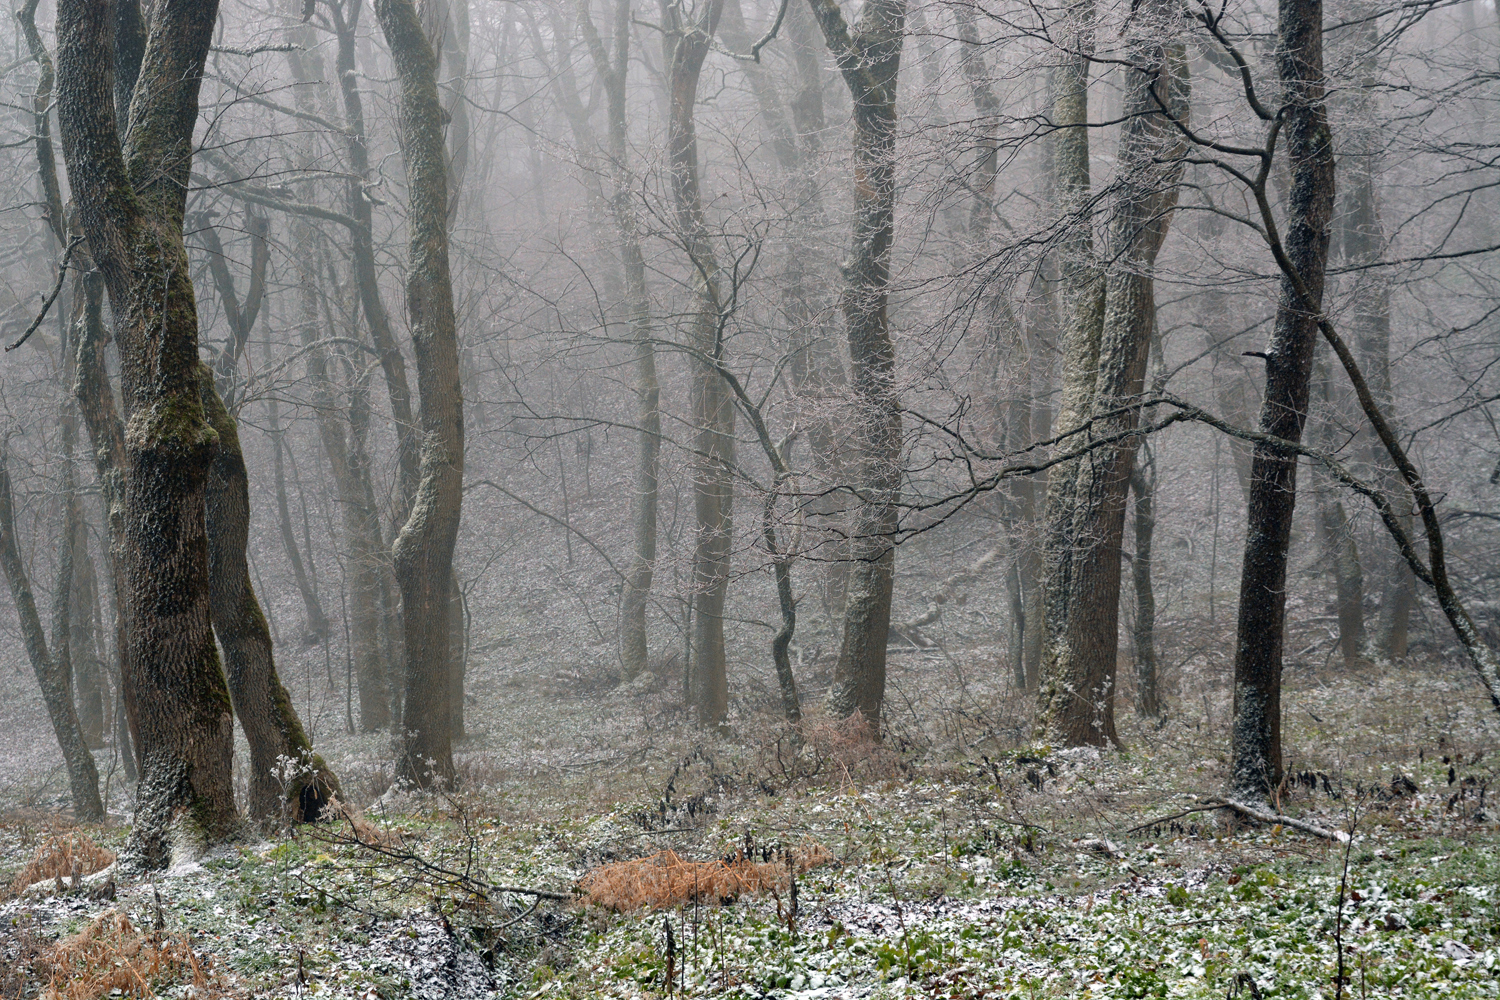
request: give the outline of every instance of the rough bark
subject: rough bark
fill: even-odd
[[[447,157],[443,132],[444,114],[436,82],[436,60],[412,0],[377,0],[375,10],[395,64],[400,87],[400,128],[408,185],[409,268],[407,282],[407,306],[417,371],[421,431],[420,474],[410,514],[393,546],[393,559],[404,611],[405,655],[403,738],[397,769],[398,776],[421,787],[453,782],[450,629],[453,558],[461,510],[464,455],[463,403],[448,247]]]
[[[1322,0],[1280,0],[1276,60],[1283,91],[1282,134],[1292,177],[1286,215],[1285,258],[1301,284],[1284,275],[1266,366],[1266,390],[1259,420],[1260,431],[1293,442],[1300,441],[1305,426],[1318,321],[1324,287],[1334,191],[1333,152],[1324,103]],[[1264,798],[1282,777],[1280,701],[1288,552],[1295,501],[1297,455],[1280,448],[1257,443],[1252,463],[1246,545],[1242,567],[1234,679],[1234,715],[1231,742],[1231,783],[1235,795]]]
[[[1064,401],[1058,431],[1087,427],[1082,440],[1118,434],[1138,426],[1138,412],[1127,406],[1141,394],[1155,320],[1153,269],[1176,203],[1185,146],[1163,108],[1180,120],[1187,116],[1186,67],[1166,3],[1143,3],[1131,25],[1131,56],[1120,136],[1117,189],[1109,235],[1110,268],[1101,280],[1094,276],[1083,245],[1064,257],[1071,318],[1065,336]],[[1114,446],[1099,448],[1052,471],[1047,504],[1046,573],[1046,640],[1037,727],[1040,736],[1071,746],[1118,743],[1114,722],[1122,538],[1126,500],[1138,440],[1127,436]],[[1086,67],[1069,68],[1059,89],[1057,118],[1075,133],[1086,103]],[[1059,155],[1061,189],[1072,192],[1065,204],[1079,204],[1087,179],[1080,139],[1069,137],[1067,156]],[[1103,311],[1097,327],[1098,291],[1102,285]]]
[[[200,371],[200,394],[205,413],[220,439],[206,486],[206,520],[209,542],[210,602],[214,632],[222,649],[233,707],[249,746],[249,816],[264,824],[285,815],[293,822],[316,819],[322,807],[339,788],[337,779],[313,750],[289,696],[276,671],[269,627],[251,584],[246,554],[250,520],[248,477],[235,422],[215,390],[215,375],[205,364]],[[275,772],[284,757],[300,768],[284,790]]]
[[[688,697],[700,725],[721,725],[728,712],[728,696],[724,641],[724,614],[729,578],[733,493],[731,471],[734,460],[734,411],[729,391],[716,365],[723,360],[723,323],[728,319],[722,303],[722,278],[714,249],[708,237],[702,201],[694,111],[703,64],[716,31],[724,0],[706,0],[690,18],[676,5],[662,4],[663,20],[673,28],[663,42],[669,100],[667,150],[677,238],[686,252],[695,301],[689,320],[688,341],[694,352],[690,404],[694,433],[693,483],[696,532],[693,563],[692,652],[688,670]]]
[[[205,417],[198,392],[198,320],[182,231],[202,70],[218,13],[216,0],[165,0],[154,8],[123,150],[117,130],[111,83],[115,41],[106,6],[81,0],[63,0],[58,9],[58,112],[69,178],[93,260],[103,276],[115,319],[126,427],[123,526],[126,626],[132,653],[123,686],[136,715],[142,774],[130,847],[139,864],[156,868],[232,833],[236,819],[230,776],[233,716],[211,629],[204,489],[217,438]]]
[[[75,818],[82,822],[96,822],[104,819],[104,811],[98,788],[98,772],[84,737],[73,703],[70,679],[59,662],[50,653],[20,550],[6,452],[0,448],[0,567],[5,573],[16,607],[24,643],[66,765]],[[72,561],[65,548],[62,562]]]
[[[853,237],[842,300],[850,356],[851,422],[846,467],[858,502],[850,528],[850,573],[841,641],[829,706],[835,717],[859,713],[872,731],[879,731],[885,691],[887,647],[891,612],[899,495],[902,481],[900,404],[895,384],[895,349],[887,316],[891,245],[894,233],[896,100],[906,12],[906,0],[868,0],[851,28],[835,0],[809,0],[812,12],[852,97],[854,134],[853,193]]]

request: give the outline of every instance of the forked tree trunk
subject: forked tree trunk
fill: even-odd
[[[1156,0],[1142,4],[1129,28],[1131,57],[1120,136],[1117,194],[1109,236],[1110,269],[1103,279],[1103,322],[1094,340],[1095,300],[1087,262],[1065,264],[1079,284],[1070,294],[1072,318],[1065,343],[1065,394],[1059,430],[1079,429],[1081,434],[1068,447],[1135,428],[1139,415],[1130,403],[1141,395],[1155,320],[1153,269],[1175,207],[1184,151],[1181,136],[1162,109],[1183,120],[1187,109],[1186,65],[1169,4]],[[1114,720],[1124,514],[1137,441],[1128,437],[1116,444],[1099,448],[1052,470],[1047,509],[1047,639],[1037,727],[1041,735],[1069,746],[1118,743]],[[1063,74],[1059,112],[1076,132],[1086,97],[1086,70],[1079,65]],[[1075,148],[1063,186],[1076,205],[1086,178]]]
[[[867,0],[851,29],[835,0],[810,0],[811,9],[853,101],[854,148],[853,177],[853,236],[843,301],[850,356],[851,404],[848,469],[858,504],[850,528],[850,571],[840,650],[828,707],[837,718],[860,714],[872,733],[879,730],[884,700],[900,489],[902,480],[900,404],[895,384],[895,349],[889,328],[888,301],[891,244],[894,236],[896,104],[907,0]]]
[[[104,819],[104,811],[98,788],[98,772],[82,732],[73,702],[70,680],[50,653],[27,576],[16,533],[16,522],[6,453],[0,449],[0,568],[4,571],[15,602],[25,646],[67,768],[75,818],[81,822],[96,822]],[[68,562],[71,558],[64,552],[63,561]]]
[[[287,692],[276,672],[270,630],[251,584],[246,556],[250,518],[248,477],[235,422],[215,390],[214,373],[205,364],[200,371],[200,393],[204,411],[220,439],[206,487],[206,519],[209,542],[210,596],[213,627],[223,652],[232,703],[249,745],[249,815],[261,823],[271,823],[285,813],[291,822],[316,819],[323,806],[339,788],[337,779],[313,750]],[[275,773],[284,757],[299,769],[285,786]]]
[[[114,312],[126,415],[123,536],[128,597],[124,604],[133,654],[123,684],[137,719],[142,775],[130,848],[138,863],[153,869],[229,835],[236,821],[231,779],[232,712],[210,625],[205,486],[216,443],[198,394],[198,321],[182,228],[202,70],[217,17],[216,0],[167,0],[155,6],[130,117],[129,145],[122,152],[111,90],[114,40],[106,6],[81,0],[63,0],[58,7],[58,111],[69,178],[93,260],[102,273]]]
[[[412,0],[376,0],[376,14],[392,54],[400,85],[400,123],[408,186],[409,263],[407,301],[417,371],[421,429],[420,476],[409,517],[393,545],[393,558],[404,611],[406,666],[402,745],[397,767],[398,776],[421,787],[454,781],[450,633],[453,557],[461,511],[464,458],[463,403],[449,261],[447,171],[443,110],[436,85],[436,60]]]
[[[1312,301],[1304,301],[1292,279],[1284,276],[1266,367],[1266,392],[1259,420],[1260,431],[1293,442],[1300,441],[1305,424],[1326,267],[1334,193],[1333,152],[1324,103],[1322,0],[1279,0],[1277,66],[1284,93],[1282,136],[1292,172],[1284,243],[1286,255]],[[1234,714],[1231,741],[1231,786],[1236,794],[1263,799],[1282,779],[1280,701],[1288,554],[1295,501],[1297,455],[1280,448],[1258,443],[1253,456],[1246,544],[1242,567],[1234,680]]]
[[[722,725],[728,712],[728,695],[724,641],[724,613],[729,579],[733,494],[731,470],[734,460],[734,411],[729,391],[716,366],[723,356],[723,323],[727,318],[722,301],[722,276],[707,231],[702,203],[694,113],[702,67],[718,24],[724,0],[705,0],[690,18],[674,5],[662,3],[663,19],[673,28],[663,41],[669,101],[667,151],[678,239],[685,247],[696,302],[690,317],[688,340],[696,355],[692,362],[691,407],[694,435],[693,481],[696,533],[693,565],[692,652],[688,675],[688,695],[699,725]]]

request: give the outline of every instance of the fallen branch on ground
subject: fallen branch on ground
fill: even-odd
[[[1261,823],[1286,826],[1326,839],[1342,843],[1349,841],[1349,835],[1343,831],[1330,830],[1308,822],[1265,810],[1232,799],[1214,798],[1206,800],[1200,805],[1169,815],[1154,819],[1127,829],[1124,833],[1132,833],[1195,813],[1227,808],[1241,815]]]

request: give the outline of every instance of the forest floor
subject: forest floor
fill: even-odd
[[[591,672],[519,666],[475,673],[458,794],[420,797],[391,791],[382,738],[327,735],[318,740],[369,822],[354,844],[348,823],[245,839],[152,879],[100,888],[107,877],[46,880],[0,902],[0,996],[106,997],[150,990],[162,997],[628,997],[681,996],[796,997],[1500,997],[1500,725],[1463,669],[1435,664],[1293,671],[1284,698],[1289,779],[1278,804],[1284,814],[1353,837],[1346,842],[1250,822],[1206,803],[1225,786],[1228,706],[1223,686],[1182,677],[1165,724],[1119,719],[1125,751],[1059,750],[1022,743],[1027,705],[981,659],[912,650],[895,658],[887,741],[873,747],[814,717],[801,736],[742,706],[734,732],[714,739],[686,724],[670,683],[618,686]],[[54,809],[58,782],[39,789],[12,775],[0,828],[0,885],[31,881],[18,873],[56,838],[83,835],[111,849],[124,843],[124,824],[76,830]],[[502,884],[574,896],[558,902],[492,888]]]

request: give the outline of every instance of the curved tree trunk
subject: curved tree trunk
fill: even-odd
[[[68,174],[93,259],[101,271],[113,307],[126,415],[123,529],[126,627],[133,653],[123,684],[136,716],[142,773],[130,850],[145,867],[167,866],[175,854],[194,851],[231,833],[236,820],[231,781],[232,712],[210,625],[205,486],[217,439],[205,417],[198,391],[198,321],[183,233],[183,214],[202,71],[218,13],[216,0],[163,0],[154,10],[129,119],[129,140],[122,151],[110,87],[113,39],[107,7],[85,0],[62,0],[58,10],[58,110]]]
[[[246,556],[250,517],[248,478],[235,421],[216,392],[213,372],[205,365],[200,370],[200,393],[205,413],[220,438],[206,487],[206,521],[209,540],[210,597],[213,628],[223,652],[232,703],[249,745],[249,816],[264,824],[282,816],[284,793],[287,817],[294,822],[316,819],[330,795],[339,791],[337,779],[314,751],[276,670],[269,628],[251,584]],[[302,768],[284,789],[274,773],[284,757]]]
[[[464,460],[464,426],[456,326],[449,266],[447,219],[447,157],[443,133],[444,117],[436,83],[436,61],[412,0],[377,0],[375,10],[395,63],[400,85],[400,122],[408,185],[409,266],[406,300],[417,367],[422,439],[419,481],[409,517],[393,545],[393,557],[404,610],[406,670],[402,745],[396,773],[421,787],[453,782],[450,631],[452,566],[461,509]]]

